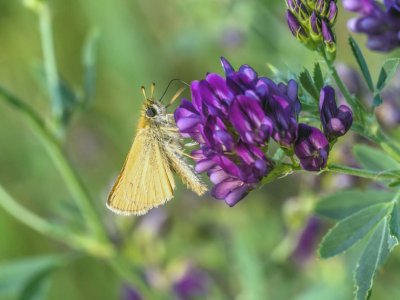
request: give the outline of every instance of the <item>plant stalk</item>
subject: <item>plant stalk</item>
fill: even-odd
[[[50,97],[53,116],[58,125],[62,118],[63,110],[62,97],[59,84],[59,77],[57,69],[56,58],[54,50],[51,15],[48,2],[44,1],[38,11],[39,19],[39,24],[42,47],[44,60],[44,64],[47,84],[48,92]]]
[[[63,152],[56,139],[46,127],[40,116],[30,107],[18,98],[0,86],[0,95],[10,104],[22,112],[26,119],[30,122],[32,130],[36,133],[42,143],[52,159],[66,183],[77,205],[89,228],[92,232],[99,240],[106,241],[107,237],[99,216],[92,204],[88,193],[81,181],[77,173],[63,154]]]
[[[392,180],[399,179],[400,177],[400,172],[398,173],[394,171],[374,171],[356,168],[349,167],[341,165],[331,164],[333,165],[329,165],[322,171],[328,171],[336,173],[346,174],[363,178],[378,180],[379,179],[388,179]]]
[[[0,185],[0,206],[7,212],[22,223],[42,234],[58,241],[64,243],[77,250],[84,251],[98,257],[104,258],[113,256],[114,250],[110,245],[102,243],[85,236],[75,234],[60,226],[53,224],[33,213],[21,205]]]

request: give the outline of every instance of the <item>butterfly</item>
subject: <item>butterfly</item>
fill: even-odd
[[[163,204],[173,198],[173,192],[175,188],[175,182],[173,174],[176,173],[188,187],[198,195],[202,195],[207,191],[207,187],[201,180],[189,163],[183,150],[183,143],[174,119],[173,114],[167,113],[167,107],[177,99],[184,89],[180,88],[172,98],[168,105],[164,105],[161,101],[153,98],[155,85],[154,82],[151,86],[151,93],[149,99],[143,86],[142,91],[145,100],[142,109],[135,138],[121,171],[108,197],[107,206],[113,212],[124,215],[143,215],[153,208]]]

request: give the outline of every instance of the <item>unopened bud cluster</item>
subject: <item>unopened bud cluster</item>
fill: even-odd
[[[337,15],[337,7],[336,0],[286,0],[288,11],[287,9],[286,17],[288,25],[293,35],[301,42],[311,49],[320,51],[325,50],[329,57],[334,58],[336,51],[336,41],[333,29]]]

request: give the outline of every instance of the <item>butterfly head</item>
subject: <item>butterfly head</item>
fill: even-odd
[[[142,114],[144,123],[144,127],[155,125],[161,125],[167,122],[166,113],[166,106],[159,101],[153,98],[154,88],[154,84],[152,84],[151,88],[151,92],[149,98],[144,87],[142,87],[142,92],[145,100],[144,103],[143,108],[143,112]]]
[[[146,99],[145,103],[144,104],[144,116],[148,119],[156,119],[166,114],[165,106],[160,102],[156,100],[152,99]]]

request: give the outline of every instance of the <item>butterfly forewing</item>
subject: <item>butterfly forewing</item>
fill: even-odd
[[[177,173],[188,187],[199,195],[202,195],[207,189],[195,172],[185,159],[181,143],[181,139],[172,114],[166,113],[166,106],[159,101],[147,97],[143,87],[142,89],[145,99],[141,116],[139,120],[138,129],[136,136],[120,174],[108,198],[107,207],[116,213],[126,215],[142,215],[152,208],[163,204],[172,198],[175,187],[173,172]],[[172,99],[176,99],[178,92]]]
[[[144,214],[150,209],[164,203],[173,197],[173,191],[175,187],[175,183],[168,159],[165,154],[162,141],[158,136],[158,132],[149,127],[145,128],[139,129],[123,168],[109,196],[107,204],[108,208],[117,213],[127,215],[133,214],[138,215]]]

